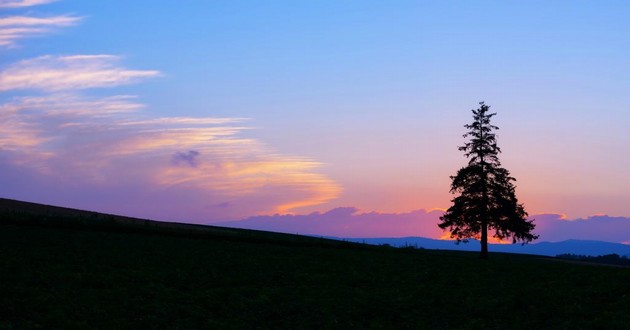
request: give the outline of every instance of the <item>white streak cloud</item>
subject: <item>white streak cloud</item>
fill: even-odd
[[[0,0],[0,8],[14,8],[27,7],[45,4],[57,1],[58,0]]]
[[[34,89],[48,91],[73,90],[101,87],[110,87],[133,83],[143,79],[158,76],[160,72],[153,70],[129,70],[117,65],[120,57],[109,55],[91,55],[57,56],[46,55],[32,59],[24,60],[9,66],[0,73],[0,91],[24,89]]]
[[[0,27],[13,26],[69,26],[77,23],[81,19],[80,17],[64,15],[65,16],[57,16],[45,18],[41,18],[25,16],[12,16],[0,18]]]
[[[71,26],[76,24],[83,18],[69,15],[60,15],[62,16],[45,17],[45,18],[26,16],[11,16],[0,18],[0,46],[7,47],[14,47],[17,41],[21,39],[42,35],[54,32],[57,28]]]

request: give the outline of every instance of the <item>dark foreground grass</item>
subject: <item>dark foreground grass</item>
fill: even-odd
[[[273,328],[277,329],[364,328],[427,328],[527,329],[626,328],[630,325],[630,269],[586,266],[533,257],[504,254],[494,255],[488,260],[479,260],[475,254],[424,250],[409,250],[363,247],[356,245],[321,245],[196,237],[136,232],[120,232],[1,223],[0,228],[0,329],[60,329],[65,328],[100,329],[172,329]]]

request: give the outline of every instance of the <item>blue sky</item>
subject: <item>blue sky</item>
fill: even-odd
[[[8,9],[6,4],[30,1],[2,1],[2,17],[74,18],[73,22],[46,25],[47,31],[18,38],[2,48],[1,69],[9,79],[18,62],[50,55],[52,59],[36,61],[39,66],[59,65],[62,56],[93,55],[117,56],[88,59],[90,66],[124,69],[134,78],[87,87],[67,86],[61,91],[85,101],[130,96],[143,116],[154,118],[233,118],[231,136],[249,146],[238,159],[256,159],[258,187],[246,189],[248,198],[212,191],[213,176],[194,174],[206,183],[178,188],[192,194],[197,189],[210,189],[209,195],[187,205],[191,218],[222,220],[276,212],[302,213],[348,205],[367,211],[400,212],[449,207],[449,179],[466,161],[456,147],[462,143],[463,125],[470,121],[470,110],[483,100],[495,109],[503,163],[517,179],[517,194],[530,213],[563,213],[572,218],[603,214],[628,216],[630,153],[628,149],[630,116],[630,21],[630,3],[623,1],[256,1],[91,1],[65,0]],[[117,195],[121,187],[102,187],[96,182],[70,189],[62,201],[38,192],[53,176],[61,182],[49,161],[39,160],[49,169],[46,175],[38,169],[28,177],[51,176],[32,180],[14,196],[115,211],[116,203],[96,202]],[[6,86],[0,101],[14,104],[16,97],[58,94],[49,87]],[[55,133],[57,147],[41,144],[37,152],[58,155],[62,164],[63,144],[80,147],[79,135]],[[149,160],[131,158],[109,163],[107,174],[125,170],[124,162],[147,165]],[[166,164],[172,157],[191,151],[192,143],[164,150],[160,159]],[[239,212],[223,212],[203,206],[208,198],[212,205],[252,205]],[[138,183],[148,185],[141,195],[162,189],[154,177]],[[283,165],[296,169],[295,178],[282,181]],[[15,156],[8,155],[5,166],[23,169]],[[135,209],[131,207],[122,210],[140,216],[149,205]],[[103,192],[86,198],[83,190]],[[8,178],[17,187],[28,183]],[[52,131],[40,131],[43,136],[53,136]]]

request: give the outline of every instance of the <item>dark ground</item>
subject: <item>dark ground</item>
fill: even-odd
[[[249,231],[210,229],[206,232],[128,222],[122,225],[111,219],[108,225],[93,225],[94,219],[110,219],[90,212],[69,214],[8,207],[0,202],[0,329],[53,329],[70,328],[93,329],[132,328],[142,329],[255,328],[325,328],[528,329],[627,328],[630,322],[630,269],[565,263],[542,257],[492,253],[489,260],[480,260],[475,253],[373,247],[305,237]]]

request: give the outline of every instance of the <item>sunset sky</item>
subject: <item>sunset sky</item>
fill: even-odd
[[[494,110],[502,163],[517,178],[517,195],[530,215],[551,214],[566,220],[595,216],[630,217],[630,2],[624,1],[289,1],[244,1],[0,0],[0,197],[4,197],[163,220],[210,223],[274,214],[307,214],[345,207],[377,214],[406,214],[418,210],[430,212],[450,207],[449,177],[467,162],[457,147],[479,101],[485,101]]]

